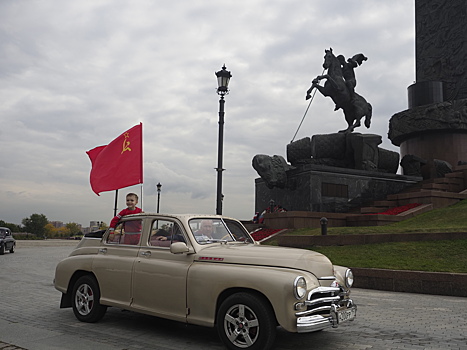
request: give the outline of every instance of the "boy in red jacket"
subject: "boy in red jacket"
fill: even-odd
[[[126,197],[126,202],[127,208],[123,210],[111,220],[110,225],[110,231],[114,231],[119,221],[123,216],[132,214],[143,213],[142,209],[135,206],[138,204],[138,198],[137,194],[133,193],[128,193]],[[141,234],[141,220],[135,221],[129,221],[125,223],[125,228],[126,234],[137,233]],[[138,238],[139,242],[139,235],[138,237],[134,237],[135,239]]]

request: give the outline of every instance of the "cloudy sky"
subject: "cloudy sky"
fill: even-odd
[[[392,115],[407,108],[407,87],[415,80],[414,43],[414,0],[359,1],[337,0],[223,0],[171,1],[89,0],[72,1],[52,0],[1,0],[0,5],[0,220],[18,224],[33,213],[45,214],[49,220],[79,223],[87,227],[91,220],[110,221],[114,205],[114,192],[105,192],[98,196],[92,192],[89,183],[90,161],[85,151],[106,144],[136,124],[143,122],[144,162],[143,209],[147,212],[156,210],[156,183],[162,183],[161,212],[178,213],[215,213],[219,97],[216,93],[217,81],[214,73],[225,64],[233,76],[225,105],[223,213],[241,219],[251,219],[254,214],[254,181],[258,176],[250,163],[255,154],[286,156],[286,145],[291,142],[308,105],[305,95],[312,79],[322,73],[324,50],[332,46],[335,53],[349,57],[362,51],[369,59],[356,70],[358,84],[356,90],[374,106],[371,129],[360,128],[355,131],[383,135],[383,148],[399,151],[387,138],[389,120]],[[316,134],[334,133],[346,127],[342,111],[334,112],[332,100],[317,94],[295,140]],[[124,209],[124,194],[130,191],[141,191],[140,186],[120,190],[119,210]]]

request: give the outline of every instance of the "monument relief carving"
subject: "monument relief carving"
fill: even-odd
[[[424,131],[438,132],[451,130],[467,132],[467,98],[461,100],[457,100],[422,106],[402,111],[393,115],[390,121],[388,135],[393,144],[399,146],[405,140]]]
[[[467,23],[465,1],[454,0],[439,0],[421,1],[415,1],[417,19],[416,24],[416,81],[442,81],[444,86],[444,100],[451,100],[467,98],[467,74],[466,70],[467,62],[467,47],[465,43]]]
[[[275,155],[271,157],[271,156],[261,154],[254,156],[252,162],[252,166],[266,183],[268,188],[272,188],[276,187],[281,188],[285,188],[287,184],[287,176],[286,171],[292,168],[285,160],[282,156]]]

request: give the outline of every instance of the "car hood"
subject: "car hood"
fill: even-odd
[[[222,263],[252,265],[258,265],[275,267],[292,268],[311,272],[318,277],[333,276],[333,266],[330,260],[325,256],[317,252],[303,249],[247,244],[236,245],[230,244],[224,244],[220,245],[212,245],[204,247],[198,252],[194,261],[214,263]]]

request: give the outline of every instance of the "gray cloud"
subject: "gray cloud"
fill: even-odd
[[[251,158],[257,153],[285,155],[287,145],[291,140],[308,105],[304,95],[312,79],[322,72],[324,49],[331,47],[346,57],[362,51],[370,58],[357,71],[357,91],[373,105],[374,115],[370,132],[383,135],[383,147],[395,149],[386,138],[389,118],[407,106],[406,89],[414,80],[414,4],[407,0],[350,2],[341,0],[324,1],[222,1],[205,0],[181,4],[177,1],[90,1],[68,2],[53,0],[34,2],[18,0],[0,2],[0,170],[2,207],[0,219],[17,223],[34,213],[43,213],[51,220],[73,221],[86,225],[92,220],[109,221],[113,211],[113,191],[95,196],[89,185],[90,163],[85,151],[110,142],[124,131],[142,121],[144,134],[144,211],[156,210],[156,183],[162,182],[161,210],[168,212],[215,213],[218,116],[218,100],[214,73],[225,63],[232,72],[231,92],[226,98],[224,161],[224,214],[247,220],[254,215],[254,179],[258,176],[251,166]],[[333,112],[333,102],[318,93],[296,138],[337,131],[346,127],[342,112]],[[123,207],[124,192],[141,190],[137,186],[120,190],[119,208]]]

